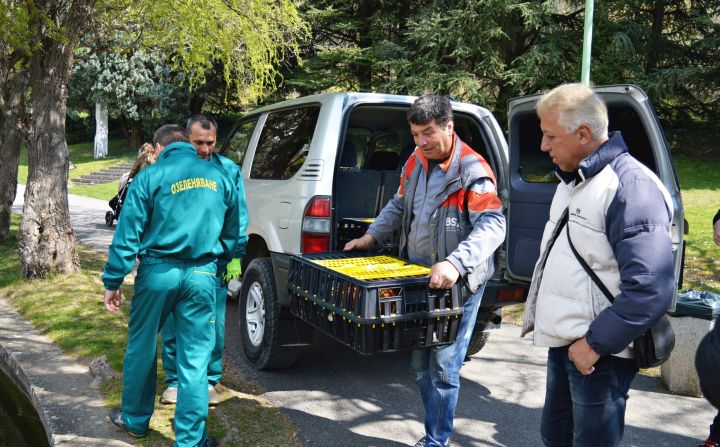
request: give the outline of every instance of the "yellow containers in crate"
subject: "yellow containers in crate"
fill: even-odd
[[[325,253],[291,257],[288,288],[291,295],[291,310],[298,317],[364,354],[409,349],[417,347],[451,343],[455,340],[462,310],[459,285],[449,290],[429,289],[428,284],[430,269],[392,256],[372,256],[360,257],[346,253]]]
[[[419,276],[424,277],[430,275],[431,269],[425,266],[414,264],[401,259],[389,256],[370,256],[366,257],[357,257],[313,260],[314,263],[336,272],[341,273],[355,279],[365,280],[392,279],[415,277]]]

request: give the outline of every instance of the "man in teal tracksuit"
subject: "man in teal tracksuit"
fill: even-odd
[[[211,406],[219,403],[221,397],[215,389],[222,376],[222,357],[224,346],[226,304],[227,296],[227,285],[226,281],[239,275],[240,271],[240,257],[244,256],[247,239],[246,231],[248,220],[246,201],[241,169],[235,162],[214,152],[217,139],[217,123],[213,118],[202,115],[194,115],[188,119],[185,129],[189,134],[189,140],[196,150],[199,157],[210,162],[224,170],[236,186],[239,215],[239,227],[238,240],[232,262],[226,267],[219,264],[218,275],[221,279],[216,290],[215,325],[215,343],[208,368],[208,401]],[[163,368],[166,374],[165,383],[167,387],[161,397],[161,402],[167,404],[174,404],[177,400],[176,340],[174,319],[170,316],[166,321],[161,332],[163,342],[162,349]]]
[[[156,376],[156,345],[157,335],[166,318],[172,313],[177,326],[178,401],[174,417],[175,447],[214,446],[216,441],[208,437],[205,427],[208,413],[207,368],[214,341],[214,313],[218,263],[227,263],[234,252],[237,241],[239,219],[235,185],[226,173],[212,164],[198,158],[194,147],[189,144],[186,131],[181,126],[165,125],[156,131],[153,141],[159,153],[158,162],[137,174],[129,190],[110,250],[102,279],[105,286],[104,306],[113,314],[119,309],[121,298],[119,289],[125,275],[132,269],[136,256],[141,257],[135,282],[135,294],[131,303],[127,350],[124,357],[122,409],[111,409],[110,420],[133,436],[143,436],[149,432],[149,423],[154,408]]]

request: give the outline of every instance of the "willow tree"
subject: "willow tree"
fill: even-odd
[[[246,102],[255,101],[274,89],[278,63],[298,55],[296,40],[307,31],[297,13],[295,0],[171,0],[162,2],[117,0],[25,0],[24,4],[32,11],[29,21],[32,32],[31,41],[30,85],[32,112],[28,142],[29,169],[25,195],[25,206],[20,228],[19,251],[23,276],[27,278],[43,277],[54,272],[70,273],[79,270],[74,234],[70,223],[67,194],[68,154],[65,136],[65,118],[68,81],[72,70],[74,46],[90,31],[112,32],[115,27],[138,30],[137,39],[142,45],[164,50],[169,56],[174,69],[184,72],[191,86],[201,84],[205,78],[205,73],[217,60],[223,64],[225,82],[232,86]]]
[[[240,101],[246,104],[258,101],[276,88],[278,69],[283,61],[298,59],[299,54],[298,39],[305,36],[307,29],[297,10],[298,0],[187,0],[181,1],[150,2],[151,8],[134,8],[136,22],[145,23],[140,37],[146,47],[165,49],[172,69],[182,72],[190,87],[205,83],[207,73],[219,65],[226,84],[234,89]]]

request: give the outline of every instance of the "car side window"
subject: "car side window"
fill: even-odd
[[[293,176],[300,168],[307,157],[319,114],[320,108],[319,104],[307,107],[273,112],[268,115],[259,140],[251,168],[250,177],[258,179],[274,179],[285,180]]]
[[[518,117],[522,131],[520,151],[519,156],[520,160],[519,172],[523,180],[530,183],[557,183],[560,181],[555,174],[555,166],[548,154],[541,151],[540,147],[542,139],[542,133],[540,129],[539,120],[533,113],[526,116]]]
[[[231,159],[239,165],[242,165],[243,160],[247,151],[252,133],[258,120],[252,120],[240,124],[226,145],[223,150],[223,155]]]

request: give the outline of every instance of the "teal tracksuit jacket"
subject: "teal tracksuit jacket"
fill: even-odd
[[[136,255],[183,260],[218,259],[226,264],[236,254],[240,217],[236,196],[237,192],[236,186],[226,173],[212,164],[199,158],[193,146],[188,143],[173,143],[164,149],[160,155],[157,163],[144,169],[135,177],[128,193],[109,253],[108,260],[102,279],[106,289],[117,290],[134,265]],[[244,211],[246,223],[248,214]]]

